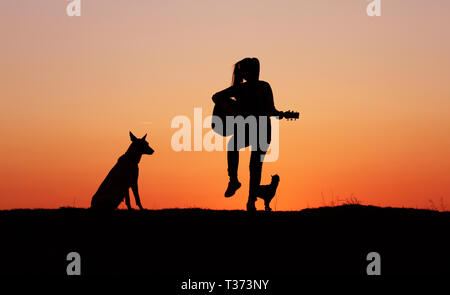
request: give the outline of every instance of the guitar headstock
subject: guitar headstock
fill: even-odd
[[[287,119],[288,120],[295,120],[299,118],[299,112],[296,112],[289,110],[285,112],[283,112],[283,118]]]

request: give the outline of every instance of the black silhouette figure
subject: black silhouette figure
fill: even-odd
[[[132,208],[130,202],[129,189],[131,188],[133,192],[137,206],[142,210],[144,209],[141,203],[138,190],[138,178],[139,170],[138,165],[141,159],[142,155],[146,154],[151,155],[155,151],[151,148],[146,140],[146,134],[142,139],[136,138],[130,131],[129,135],[132,142],[125,154],[120,157],[115,165],[108,174],[93,197],[91,203],[91,208],[100,210],[111,211],[116,209],[124,199],[127,207],[130,211]]]
[[[277,110],[274,105],[274,101],[272,91],[269,83],[259,80],[260,64],[258,58],[246,58],[236,63],[234,69],[232,86],[214,94],[212,98],[215,104],[215,106],[213,114],[223,118],[226,115],[254,116],[257,118],[260,116],[277,116],[282,118],[284,113]],[[250,177],[249,196],[247,204],[247,211],[256,211],[255,204],[257,197],[266,187],[260,187],[263,159],[268,148],[262,149],[257,143],[257,147],[252,147],[250,163]],[[245,133],[245,146],[237,146],[237,140],[232,140],[238,136],[234,132],[230,141],[234,146],[228,147],[227,155],[229,182],[225,193],[225,197],[232,197],[241,186],[237,175],[239,160],[239,149],[245,147],[250,146],[249,140],[249,130],[247,129]],[[271,127],[269,118],[267,118],[267,126],[266,143],[270,145],[271,137]],[[259,120],[257,124],[256,134],[257,142],[259,142]],[[223,135],[230,135],[225,134],[221,131],[216,131]]]
[[[279,176],[275,174],[272,177],[271,183],[268,185],[260,185],[260,187],[258,197],[264,200],[265,207],[265,211],[273,211],[270,207],[270,203],[274,197],[280,180]]]

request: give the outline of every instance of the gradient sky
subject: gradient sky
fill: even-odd
[[[368,17],[365,12],[368,0],[252,1],[178,1],[82,0],[82,17],[67,17],[65,11],[68,0],[9,0],[0,2],[0,136],[0,209],[21,208],[57,208],[61,206],[88,207],[92,196],[109,170],[129,145],[128,130],[142,137],[146,132],[156,154],[142,158],[139,181],[142,201],[145,208],[196,207],[219,209],[243,209],[248,192],[248,152],[241,153],[240,178],[244,185],[232,199],[222,197],[227,184],[226,155],[222,152],[174,152],[169,141],[176,130],[169,128],[172,117],[179,115],[193,116],[193,107],[202,107],[205,115],[209,115],[213,106],[210,95],[230,85],[233,63],[246,56],[257,57],[261,60],[261,78],[272,85],[276,106],[281,110],[292,109],[301,111],[301,121],[280,123],[280,156],[278,162],[264,164],[262,183],[269,182],[271,174],[278,173],[281,177],[277,200],[271,205],[278,210],[294,210],[325,205],[354,196],[364,204],[430,208],[430,199],[441,210],[441,200],[448,205],[450,189],[450,2],[446,0],[382,0],[382,17]]]

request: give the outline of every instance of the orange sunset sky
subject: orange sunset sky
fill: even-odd
[[[141,137],[148,132],[148,141],[156,153],[141,160],[139,184],[142,202],[147,209],[197,207],[219,209],[243,209],[247,199],[249,152],[242,152],[239,173],[243,186],[231,200],[223,197],[227,182],[225,152],[174,152],[171,147],[171,120],[178,115],[193,117],[194,107],[202,107],[204,117],[212,112],[212,94],[230,85],[233,63],[244,57],[258,57],[261,62],[261,78],[271,83],[277,108],[301,111],[301,119],[294,122],[280,121],[280,153],[278,161],[264,164],[262,182],[269,183],[271,174],[278,173],[281,177],[277,198],[271,205],[278,210],[294,210],[325,205],[353,195],[364,204],[429,208],[431,199],[439,210],[450,199],[450,0],[382,0],[382,17],[366,16],[367,0],[253,1],[197,1],[81,0],[82,14],[79,18],[66,16],[66,0],[7,0],[0,3],[0,136],[0,209],[23,208],[57,208],[63,206],[89,207],[92,196],[105,176],[129,145],[128,130]]]

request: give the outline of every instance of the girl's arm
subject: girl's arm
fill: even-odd
[[[271,87],[269,83],[265,82],[265,100],[266,98],[265,104],[268,115],[273,116],[279,116],[281,119],[283,116],[283,112],[279,111],[275,108],[273,94]]]
[[[232,86],[230,87],[225,89],[221,91],[216,93],[212,96],[212,99],[216,105],[218,103],[223,103],[227,101],[227,100],[231,100],[231,97],[235,97],[236,95],[236,86]]]

